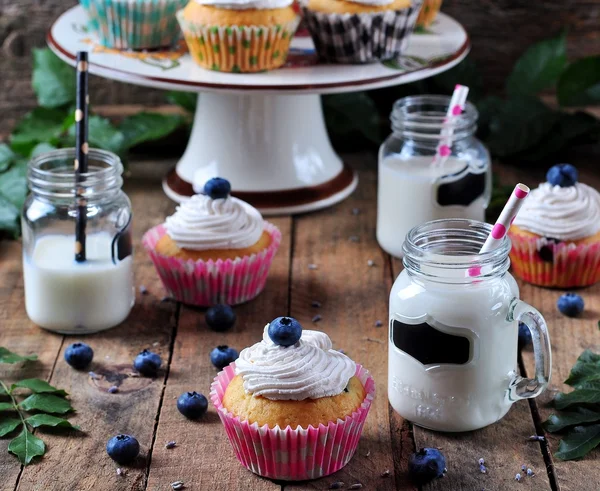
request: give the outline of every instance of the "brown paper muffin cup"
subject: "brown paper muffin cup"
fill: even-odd
[[[269,26],[212,26],[199,24],[185,19],[183,11],[179,11],[177,16],[191,54],[196,63],[205,68],[221,72],[244,73],[259,72],[278,68],[284,64],[290,47],[291,40],[299,24],[299,17],[291,22]]]

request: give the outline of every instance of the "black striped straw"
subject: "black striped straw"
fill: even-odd
[[[74,162],[75,178],[76,202],[77,209],[75,235],[75,259],[78,263],[86,261],[86,233],[87,211],[87,202],[84,196],[84,190],[81,184],[85,179],[84,175],[88,172],[88,107],[89,103],[88,88],[88,55],[87,51],[79,51],[77,54],[77,86],[75,118],[76,126],[76,153]]]

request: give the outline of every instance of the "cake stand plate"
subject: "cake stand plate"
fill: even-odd
[[[356,187],[357,177],[334,152],[326,131],[319,94],[341,93],[400,85],[433,76],[454,66],[466,56],[470,48],[469,37],[460,24],[442,13],[427,33],[413,35],[407,53],[395,61],[362,65],[338,65],[319,63],[311,39],[306,33],[300,32],[294,37],[286,65],[282,69],[256,74],[232,74],[206,70],[194,64],[182,40],[171,51],[124,52],[100,46],[95,35],[88,30],[88,18],[80,6],[67,10],[53,25],[47,35],[48,46],[63,60],[74,66],[77,50],[90,51],[89,71],[94,75],[147,87],[200,93],[189,143],[184,154],[175,167],[164,179],[163,186],[167,196],[180,202],[199,190],[205,181],[214,176],[225,177],[232,182],[233,194],[257,207],[265,215],[307,212],[327,207],[347,197]]]

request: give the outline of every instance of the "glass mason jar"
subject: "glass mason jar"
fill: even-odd
[[[75,234],[77,211],[75,196],[75,172],[73,168],[75,148],[51,151],[32,159],[28,167],[28,183],[31,192],[25,203],[22,215],[23,259],[26,310],[31,321],[46,329],[67,334],[80,334],[91,333],[114,327],[126,319],[135,301],[132,260],[131,222],[132,218],[131,204],[125,193],[121,190],[123,166],[118,156],[102,150],[90,149],[88,168],[78,185],[86,202],[85,250],[86,261],[75,262]]]
[[[508,256],[511,245],[507,237],[496,250],[482,254],[478,253],[492,229],[491,225],[464,219],[435,220],[413,228],[409,233],[404,244],[403,272],[398,276],[391,290],[389,310],[389,359],[388,392],[391,405],[405,418],[421,426],[440,431],[468,431],[484,427],[501,419],[516,400],[538,396],[548,385],[551,373],[551,350],[546,322],[538,311],[520,300],[517,283],[508,271],[510,264]],[[531,330],[536,364],[534,379],[519,377],[517,364],[519,320]]]
[[[378,242],[385,251],[400,258],[405,235],[415,226],[428,221],[445,218],[463,218],[484,221],[491,194],[491,166],[489,153],[483,144],[474,136],[478,114],[474,106],[467,102],[464,112],[448,123],[444,122],[451,97],[428,95],[406,97],[395,102],[391,116],[392,133],[380,147],[379,156],[377,233]],[[450,139],[449,152],[442,163],[433,163],[442,134]]]

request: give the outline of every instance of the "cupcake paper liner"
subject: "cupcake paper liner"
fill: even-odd
[[[366,396],[361,406],[344,420],[340,419],[325,426],[292,429],[288,427],[282,430],[279,426],[270,429],[266,424],[260,428],[257,423],[250,424],[233,415],[223,406],[222,401],[226,388],[235,376],[235,361],[218,374],[211,386],[210,396],[223,424],[236,456],[241,463],[252,472],[264,477],[289,481],[315,479],[332,474],[346,465],[355,453],[367,415],[375,395],[375,383],[367,370],[357,364],[356,375],[365,388]]]
[[[393,59],[401,55],[408,45],[409,39],[414,29],[421,5],[421,0],[415,0],[409,8],[398,10],[388,10],[379,12],[358,14],[335,14],[312,11],[307,6],[307,0],[301,0],[301,5],[306,24],[311,34],[317,52],[322,59],[335,63],[367,63]]]
[[[187,4],[187,0],[80,0],[81,5],[87,12],[90,19],[90,26],[97,31],[101,44],[107,47],[121,49],[150,49],[170,46],[179,39],[180,31],[176,17],[176,12]]]
[[[555,243],[544,238],[523,237],[515,234],[511,234],[512,248],[510,255],[513,271],[516,275],[526,281],[535,285],[562,288],[568,288],[588,286],[600,281],[600,242],[588,244],[577,244],[565,242]]]
[[[155,250],[156,244],[166,233],[164,226],[160,225],[149,230],[143,237],[142,242],[152,261],[167,292],[176,300],[186,304],[207,307],[220,303],[235,305],[249,301],[259,295],[264,288],[272,261],[279,247],[281,240],[281,232],[273,225],[265,221],[265,230],[271,235],[271,244],[259,253],[234,259],[201,261],[186,260],[160,255]]]
[[[258,72],[277,68],[284,64],[290,47],[291,40],[301,19],[297,18],[291,22],[269,26],[216,26],[205,25],[185,19],[184,12],[180,11],[177,15],[182,30],[192,57],[202,67],[217,71],[239,73]]]

